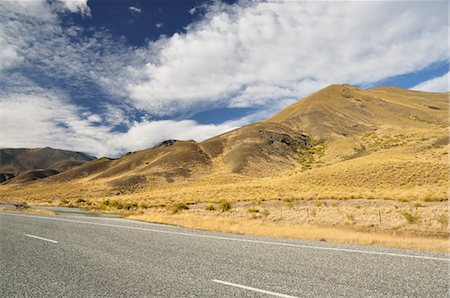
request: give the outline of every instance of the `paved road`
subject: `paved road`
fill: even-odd
[[[332,297],[391,297],[395,296],[424,297],[449,297],[449,255],[332,244],[323,242],[288,240],[205,232],[163,225],[137,222],[118,218],[89,217],[62,215],[52,217],[6,213],[0,213],[0,297],[233,297],[304,297],[309,296]]]

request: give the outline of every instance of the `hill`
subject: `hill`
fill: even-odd
[[[64,172],[49,178],[49,182],[62,183],[79,180],[103,182],[108,188],[128,192],[151,185],[189,180],[200,180],[208,176],[219,176],[242,175],[252,177],[268,177],[302,172],[327,165],[331,165],[376,153],[381,157],[387,151],[400,150],[408,156],[430,146],[441,147],[448,145],[447,129],[448,125],[448,94],[413,91],[390,87],[382,87],[366,90],[348,85],[332,85],[300,100],[267,120],[245,126],[202,142],[169,140],[149,149],[128,153],[117,159],[96,159],[80,153],[49,149],[2,149],[1,172],[15,174],[28,170],[49,169]],[[30,181],[30,179],[16,179],[17,183]]]
[[[55,149],[46,147],[46,148],[27,149],[23,148],[16,149],[10,148],[6,148],[0,149],[0,183],[12,179],[11,182],[21,183],[47,177],[80,165],[88,161],[94,160],[95,158],[84,153]]]
[[[169,140],[149,149],[128,153],[116,159],[103,158],[89,161],[52,176],[47,172],[29,172],[0,186],[0,201],[26,201],[32,204],[48,204],[91,208],[114,212],[134,212],[135,218],[197,228],[274,236],[282,236],[386,245],[448,251],[448,198],[449,178],[448,93],[432,93],[406,90],[390,87],[379,87],[367,90],[348,85],[331,85],[302,99],[266,120],[245,126],[201,142]],[[349,231],[376,233],[361,237],[352,236]],[[48,178],[32,180],[37,175]]]

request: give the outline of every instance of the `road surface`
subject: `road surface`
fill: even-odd
[[[156,224],[138,222],[119,218],[87,217],[77,214],[52,217],[14,213],[0,213],[0,297],[7,297],[313,297],[395,297],[449,297],[449,255],[349,245],[341,245],[322,242],[279,239],[207,232]]]

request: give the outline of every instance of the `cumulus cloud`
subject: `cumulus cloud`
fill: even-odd
[[[255,106],[284,98],[298,99],[315,87],[322,86],[331,82],[342,82],[365,85],[389,77],[420,69],[436,61],[447,59],[447,20],[446,3],[388,2],[318,2],[276,1],[272,2],[256,2],[246,6],[217,4],[210,8],[203,20],[190,26],[185,34],[175,34],[166,40],[159,52],[157,61],[147,63],[134,71],[139,73],[144,79],[137,82],[129,82],[127,88],[135,106],[160,114],[169,114],[178,109],[187,109],[210,102],[223,102],[232,106]]]
[[[449,74],[447,71],[447,73],[439,77],[434,78],[421,83],[411,88],[413,90],[425,91],[432,92],[448,92],[449,90]]]
[[[136,13],[141,13],[142,11],[141,9],[133,6],[128,7],[129,10]]]
[[[168,138],[191,139],[200,140],[265,117],[306,95],[332,83],[370,84],[386,78],[419,70],[433,63],[447,59],[447,4],[443,2],[398,2],[394,1],[356,2],[245,1],[232,5],[215,2],[209,6],[202,6],[202,19],[186,27],[186,32],[163,37],[137,49],[128,45],[125,40],[113,36],[104,29],[84,28],[62,23],[61,14],[64,10],[89,16],[88,0],[35,1],[0,1],[0,108],[2,127],[0,147],[34,147],[49,146],[84,151],[98,155],[116,155],[125,151],[143,149]],[[226,107],[251,107],[260,109],[254,115],[216,125],[203,125],[191,120],[150,121],[156,115],[189,114],[217,106]],[[85,97],[95,98],[95,87],[107,94],[110,101],[103,103],[103,111],[94,113],[85,108],[82,101],[73,102],[73,98],[77,91]],[[446,79],[442,77],[419,85],[414,88],[441,90]],[[63,82],[66,92],[47,90],[43,80]],[[134,108],[149,115],[137,121],[128,115]],[[124,132],[114,131],[113,126],[125,126]],[[33,80],[39,76],[39,84]]]
[[[58,0],[63,3],[66,9],[73,13],[79,13],[83,16],[91,16],[91,12],[89,7],[87,4],[88,0]]]
[[[90,113],[69,102],[63,93],[37,88],[26,93],[12,93],[0,98],[0,121],[2,129],[2,136],[0,140],[0,147],[40,147],[45,146],[86,152],[98,156],[117,156],[124,152],[144,149],[155,145],[166,139],[181,139],[185,140],[192,139],[199,141],[230,130],[247,123],[248,119],[243,119],[239,121],[226,122],[219,125],[203,125],[191,120],[174,121],[176,120],[146,121],[132,123],[129,129],[125,132],[112,131],[110,126],[99,124],[103,119],[100,115]]]

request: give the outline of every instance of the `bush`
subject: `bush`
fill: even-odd
[[[255,208],[249,208],[245,211],[247,211],[247,213],[258,213],[259,211],[259,209]]]
[[[123,205],[123,209],[130,210],[136,210],[138,208],[138,204],[134,203],[127,203]]]
[[[418,212],[417,212],[414,214],[410,213],[406,211],[401,211],[400,213],[409,224],[414,224],[418,223],[420,218]]]
[[[210,211],[214,211],[217,209],[213,206],[215,205],[209,204],[206,206],[205,205],[205,210]]]
[[[175,214],[176,213],[180,212],[184,210],[188,210],[189,208],[186,204],[182,203],[176,203],[168,208],[171,212]]]
[[[223,212],[227,211],[231,209],[231,203],[225,200],[222,200],[220,203],[220,208],[221,212]]]
[[[86,200],[82,198],[79,198],[74,202],[79,203],[77,204],[88,202]]]

